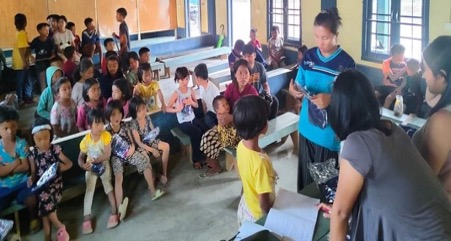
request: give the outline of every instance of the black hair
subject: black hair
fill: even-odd
[[[306,45],[302,45],[302,46],[298,48],[298,52],[301,52],[304,56],[306,52],[307,52],[308,48]]]
[[[120,60],[119,62],[119,57],[114,55],[111,56],[110,55],[107,59],[106,57],[107,62],[112,61],[117,61],[119,64]]]
[[[57,21],[57,20],[59,16],[60,15],[55,14],[51,14],[49,15],[48,15],[46,19],[48,20],[51,19],[55,21]]]
[[[208,69],[206,64],[204,63],[200,63],[194,68],[194,72],[195,76],[199,77],[205,80],[208,80]]]
[[[59,92],[59,90],[62,84],[67,83],[71,84],[71,80],[69,78],[65,77],[60,77],[52,86],[52,90],[54,95],[57,95]]]
[[[18,31],[23,30],[24,30],[27,24],[27,19],[25,14],[21,13],[17,13],[14,18],[14,22],[15,26]]]
[[[275,31],[279,33],[280,33],[280,31],[279,26],[275,25],[273,25],[272,27],[271,25],[270,32]]]
[[[41,23],[37,24],[37,28],[36,26],[37,31],[41,31],[40,30],[45,27],[50,27],[49,24],[45,23]]]
[[[221,100],[225,100],[227,103],[227,99],[226,97],[222,95],[219,95],[215,97],[212,102],[213,108],[215,111],[216,113],[218,106],[218,102]]]
[[[75,47],[73,46],[69,46],[67,47],[63,50],[64,54],[64,55],[67,59],[71,59],[74,56],[75,52]]]
[[[244,140],[248,140],[257,137],[264,129],[267,126],[268,118],[269,107],[266,101],[262,98],[258,96],[252,95],[248,95],[240,98],[235,104],[233,110],[233,124],[236,129],[237,134]]]
[[[174,76],[174,80],[176,83],[180,80],[186,78],[190,74],[188,69],[185,67],[178,67],[175,72]]]
[[[405,52],[405,47],[402,45],[398,43],[396,43],[392,45],[390,51],[391,56],[398,55],[396,54],[401,54]]]
[[[242,51],[243,48],[245,44],[243,40],[240,39],[236,40],[236,41],[234,45],[234,48],[232,49]]]
[[[250,44],[246,44],[243,48],[242,51],[242,55],[248,54],[250,55],[255,53],[255,48],[252,44],[248,43]]]
[[[140,59],[137,53],[133,51],[132,51],[128,53],[128,60],[129,62],[131,58],[132,59],[136,61],[139,61]]]
[[[112,56],[118,57],[118,55],[116,51],[107,51],[105,54],[105,59],[107,60]]]
[[[406,61],[406,63],[407,67],[411,70],[415,70],[417,71],[421,69],[421,64],[417,59],[411,58]]]
[[[38,126],[45,125],[49,125],[51,129],[47,131],[51,132],[50,133],[50,142],[52,142],[54,134],[53,126],[52,126],[50,121],[47,119],[43,118],[39,116],[33,121],[32,128],[32,129]],[[35,141],[34,143],[34,138],[32,138],[33,145],[36,145]]]
[[[327,116],[330,124],[340,141],[344,140],[352,133],[358,131],[365,131],[374,128],[378,129],[386,135],[390,135],[392,131],[384,123],[381,119],[380,108],[379,103],[376,97],[374,89],[369,79],[363,74],[357,70],[349,69],[351,70],[346,70],[337,76],[333,88],[331,96],[330,106],[328,107]]]
[[[116,12],[123,16],[125,18],[127,16],[127,12],[125,8],[118,8]]]
[[[91,101],[90,100],[88,94],[89,89],[94,85],[99,83],[96,79],[92,78],[85,80],[85,82],[83,84],[82,96],[84,101],[87,102]]]
[[[436,112],[445,107],[451,104],[451,61],[449,60],[451,57],[451,36],[442,35],[433,40],[425,49],[423,52],[423,58],[426,63],[429,67],[434,75],[435,76],[443,76],[446,83],[446,89],[440,94],[442,95],[440,99],[436,105],[432,108],[428,114],[428,116],[432,116]]]
[[[112,113],[115,109],[119,110],[122,115],[122,118],[124,118],[124,111],[123,106],[119,100],[111,100],[107,105],[105,111],[105,116],[108,121],[110,121],[110,120]]]
[[[106,38],[103,43],[105,48],[106,48],[108,43],[113,42],[114,44],[114,39],[112,38]]]
[[[52,58],[48,61],[51,63],[56,62],[58,61],[63,62],[62,58],[58,55],[54,55],[56,56]]]
[[[140,65],[140,67],[143,72],[147,71],[151,71],[151,67],[150,63],[144,63]]]
[[[236,85],[237,89],[238,88],[238,84],[235,75],[237,71],[240,66],[245,66],[248,70],[250,74],[251,72],[251,68],[248,61],[244,59],[239,59],[234,63],[233,70],[233,76],[231,76],[232,78],[232,83]]]
[[[146,105],[144,100],[139,96],[135,96],[130,100],[129,105],[129,114],[132,119],[136,119],[137,117],[138,107],[141,105]]]
[[[113,85],[117,87],[122,92],[123,98],[126,101],[130,100],[132,93],[130,89],[130,85],[128,81],[124,78],[119,78],[121,79],[116,79],[113,83]]]
[[[94,108],[90,110],[89,111],[87,117],[87,121],[89,126],[92,127],[90,126],[94,123],[106,123],[105,118],[104,111],[98,108]]]
[[[75,81],[79,81],[82,77],[82,73],[86,72],[89,68],[94,68],[92,61],[86,58],[82,59],[81,57],[80,59],[80,63],[78,67],[77,68],[76,72],[74,74],[74,79]]]
[[[87,27],[88,24],[94,21],[93,20],[93,19],[89,17],[87,18],[85,18],[84,23],[85,26]]]
[[[67,19],[64,15],[60,15],[58,18],[58,23],[60,19],[61,21],[61,19],[64,20],[65,23],[67,23]]]
[[[90,55],[82,54],[80,58],[80,62],[86,59],[87,60],[91,62],[92,64],[92,57]]]
[[[14,121],[18,122],[19,120],[19,116],[18,112],[14,109],[8,106],[4,105],[0,105],[0,124],[6,122]]]
[[[74,27],[75,27],[75,23],[71,22],[68,22],[66,26],[66,29],[71,30],[73,26]]]
[[[342,25],[342,19],[339,14],[338,9],[335,7],[326,10],[322,10],[315,18],[314,22],[314,26],[321,26],[328,29],[329,31],[335,35],[337,35],[339,27]]]
[[[148,47],[143,47],[139,49],[139,56],[141,56],[146,53],[151,51],[150,50]]]

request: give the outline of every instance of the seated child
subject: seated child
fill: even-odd
[[[274,69],[285,66],[284,44],[284,40],[283,39],[280,35],[280,31],[278,26],[275,25],[271,27],[271,37],[268,41],[268,51],[270,56],[269,59],[269,64],[271,65],[272,69]]]
[[[111,163],[115,178],[115,182],[114,190],[116,203],[118,210],[119,220],[122,221],[126,215],[128,203],[128,197],[123,198],[123,189],[122,185],[123,181],[124,164],[128,164],[136,167],[138,173],[143,174],[149,188],[159,195],[153,196],[153,200],[160,197],[164,192],[159,190],[155,191],[154,178],[149,156],[147,154],[146,150],[136,146],[133,140],[129,125],[125,122],[122,122],[123,112],[122,104],[118,100],[113,100],[107,104],[106,113],[109,123],[105,129],[113,136],[113,140]],[[125,156],[120,156],[118,150],[115,150],[117,142],[117,138],[126,143],[126,146],[129,148]],[[119,137],[114,137],[116,134]]]
[[[18,110],[19,108],[18,98],[16,94],[11,93],[6,95],[4,100],[1,103],[0,101],[0,106],[3,105],[3,106],[7,106],[15,110]]]
[[[218,121],[218,125],[207,131],[202,137],[200,148],[203,153],[207,156],[207,160],[208,168],[200,177],[205,177],[217,174],[222,170],[218,160],[219,155],[222,150],[227,147],[236,147],[240,140],[233,125],[233,116],[230,114],[231,110],[226,98],[220,95],[214,98],[213,102],[213,106],[215,110]]]
[[[82,95],[83,89],[83,85],[86,80],[92,78],[94,78],[94,66],[90,60],[86,58],[82,59],[78,68],[75,74],[74,75],[74,81],[76,81],[74,85],[73,86],[71,96],[78,106],[84,103],[83,97]]]
[[[40,224],[37,218],[37,202],[36,197],[29,187],[27,187],[27,182],[29,170],[29,159],[28,161],[29,151],[28,146],[26,141],[16,136],[16,134],[19,124],[19,115],[17,111],[6,106],[0,106],[0,159],[0,212],[9,206],[10,206],[13,201],[26,206],[28,210],[28,214],[31,221],[30,226],[31,232],[37,232],[40,228]]]
[[[76,124],[77,106],[75,102],[71,97],[71,84],[69,79],[65,77],[61,77],[54,85],[54,91],[58,100],[54,104],[51,111],[51,115],[50,122],[53,128],[53,134],[57,137],[62,137],[70,135],[78,132]]]
[[[161,103],[160,109],[164,112],[166,111],[166,107],[165,103],[164,98],[160,89],[158,82],[152,79],[152,75],[151,68],[149,63],[145,63],[141,65],[143,74],[143,78],[142,82],[137,84],[134,89],[134,95],[142,97],[146,104],[148,109],[151,111],[158,110],[157,96]]]
[[[139,67],[140,67],[139,62],[140,60],[137,53],[135,52],[130,52],[128,56],[129,65],[130,67],[129,71],[126,75],[126,78],[132,86],[134,86],[138,84],[138,83],[142,81],[142,72]]]
[[[132,96],[130,88],[130,86],[127,80],[123,78],[119,78],[121,79],[118,79],[113,82],[112,91],[112,97],[111,97],[107,100],[107,104],[108,103],[113,100],[116,100],[120,102],[123,107],[123,114],[124,114],[123,118],[125,118],[129,117],[129,100],[130,100]]]
[[[212,104],[215,97],[220,95],[220,91],[208,78],[208,70],[206,64],[202,63],[198,65],[194,68],[194,73],[196,80],[197,85],[198,83],[199,89],[199,95],[202,100],[204,109],[204,121],[207,127],[210,129],[216,125],[218,121],[217,122],[216,114],[214,108]]]
[[[118,58],[114,56],[112,56],[107,59],[107,72],[98,80],[99,82],[103,98],[107,100],[107,99],[111,97],[112,93],[112,87],[113,83],[116,79],[123,78],[124,76],[121,69],[120,68],[120,63]]]
[[[55,55],[55,57],[50,59],[50,67],[56,67],[60,69],[62,69],[63,65],[63,60],[59,55]]]
[[[105,120],[103,110],[95,109],[89,111],[87,117],[88,121],[88,125],[91,131],[84,137],[80,143],[80,153],[78,159],[78,163],[81,168],[86,171],[85,177],[86,185],[86,191],[84,199],[84,219],[82,227],[82,234],[89,234],[93,232],[91,211],[94,193],[98,176],[101,179],[105,194],[107,194],[111,209],[111,214],[108,221],[107,228],[115,228],[119,223],[115,198],[111,181],[111,170],[109,161],[111,154],[111,145],[112,137],[110,133],[104,130]]]
[[[258,144],[259,135],[267,133],[268,123],[267,118],[269,110],[267,103],[258,96],[243,96],[236,104],[233,113],[233,122],[239,136],[243,139],[237,146],[237,166],[239,171],[239,175],[243,186],[243,193],[237,210],[238,222],[240,226],[243,221],[247,221],[254,222],[268,213],[274,202],[275,198],[275,187],[277,175],[267,154],[265,154]]]
[[[242,58],[242,50],[245,44],[243,40],[239,39],[235,42],[235,43],[231,53],[229,54],[228,59],[229,67],[231,71],[231,74],[233,77],[234,73],[233,71],[235,62]]]
[[[147,115],[147,110],[146,105],[142,98],[135,96],[130,101],[130,115],[132,119],[130,123],[130,127],[133,138],[138,147],[147,151],[147,153],[152,154],[156,158],[162,157],[163,174],[159,177],[162,184],[166,184],[168,180],[168,174],[167,176],[168,168],[168,161],[170,149],[169,144],[158,139],[151,140],[150,142],[145,142],[144,139],[154,128],[150,115]],[[152,196],[152,201],[160,197],[160,196],[164,194],[164,191],[156,190],[153,186],[149,186]]]
[[[109,56],[107,56],[107,53],[110,52],[115,52],[116,54],[116,56],[118,56],[116,51],[114,51],[115,48],[114,43],[114,39],[112,38],[106,38],[103,43],[104,43],[104,45],[106,52],[105,56],[102,59],[101,64],[101,68],[102,74],[106,74],[107,72],[107,60]]]
[[[95,79],[91,78],[92,79],[87,79],[83,85],[83,91],[82,95],[85,102],[81,105],[77,107],[77,127],[80,132],[89,129],[88,118],[88,112],[93,109],[98,109],[102,111],[105,109],[106,103],[105,99],[102,98],[101,93],[99,82]]]
[[[65,74],[65,76],[71,79],[72,81],[74,78],[74,74],[77,68],[77,66],[75,62],[76,58],[75,57],[75,49],[73,46],[69,46],[64,49],[64,56],[65,56],[67,60],[66,61],[63,65],[62,69]]]
[[[37,191],[38,201],[38,205],[39,215],[42,219],[44,228],[44,234],[45,240],[52,240],[51,236],[52,230],[52,224],[57,230],[57,241],[69,241],[69,234],[67,233],[65,225],[60,222],[57,215],[57,209],[62,197],[63,183],[61,172],[64,172],[72,167],[72,163],[64,154],[60,146],[51,144],[53,137],[53,132],[50,124],[46,119],[38,118],[35,121],[31,132],[35,146],[30,148],[29,163],[30,161],[31,175],[28,181],[28,186],[30,187],[36,184],[37,182],[52,165],[56,163],[58,164],[58,170],[55,178],[54,178]]]
[[[46,75],[47,87],[42,93],[39,100],[37,108],[37,115],[45,119],[50,120],[50,112],[53,106],[56,99],[56,94],[58,94],[53,91],[53,86],[58,79],[64,76],[64,75],[63,71],[59,68],[58,67],[50,66],[46,71]]]

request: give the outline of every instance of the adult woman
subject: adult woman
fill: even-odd
[[[424,75],[428,89],[432,94],[441,95],[440,99],[436,105],[431,109],[428,115],[429,117],[425,125],[415,133],[413,140],[418,150],[431,167],[434,172],[439,178],[447,193],[449,201],[451,198],[451,102],[451,61],[448,60],[451,58],[451,36],[440,36],[430,43],[423,53]]]
[[[339,143],[332,129],[325,118],[326,109],[330,102],[330,94],[333,81],[336,76],[343,70],[355,67],[355,61],[337,44],[338,29],[341,24],[341,19],[336,8],[320,12],[316,17],[314,23],[314,32],[315,40],[318,46],[308,50],[305,54],[304,58],[299,68],[296,80],[296,84],[307,90],[314,95],[304,98],[303,100],[299,124],[299,138],[298,191],[313,181],[309,174],[308,167],[308,163],[323,162],[330,158],[338,159]],[[296,98],[300,99],[304,96],[291,80],[289,88],[290,93]]]
[[[352,240],[451,240],[451,203],[447,200],[446,195],[437,179],[403,130],[392,122],[381,119],[379,105],[370,82],[363,74],[354,70],[348,70],[338,76],[333,87],[331,102],[328,112],[328,118],[333,129],[341,141],[345,141],[340,157],[340,167],[337,191],[331,214],[331,241],[345,240],[348,229],[348,220],[353,210],[351,232]]]

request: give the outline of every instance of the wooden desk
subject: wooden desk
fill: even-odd
[[[426,122],[426,119],[421,118],[414,116],[404,114],[400,117],[395,116],[393,111],[382,107],[381,110],[382,118],[393,121],[394,122],[398,124],[400,124],[406,121],[407,120],[408,121],[407,126],[409,126],[418,129],[422,127]]]

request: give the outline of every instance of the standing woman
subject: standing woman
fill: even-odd
[[[423,157],[428,163],[443,185],[447,193],[449,201],[451,198],[451,107],[451,36],[440,36],[430,43],[423,53],[424,75],[428,89],[433,94],[441,96],[436,105],[430,110],[427,121],[423,127],[414,134],[413,141],[419,151]]]
[[[355,61],[337,44],[338,30],[341,25],[341,19],[336,8],[321,11],[316,17],[314,23],[314,35],[317,46],[308,50],[305,54],[304,58],[300,66],[295,80],[296,86],[291,80],[289,88],[290,93],[296,98],[303,100],[299,124],[299,144],[298,183],[297,188],[300,190],[309,184],[313,182],[308,170],[308,163],[323,162],[331,158],[337,159],[340,143],[331,127],[327,122],[326,111],[330,103],[332,86],[335,78],[341,71],[351,68],[355,68]],[[298,86],[307,89],[311,95],[304,98],[304,94],[300,90]]]

